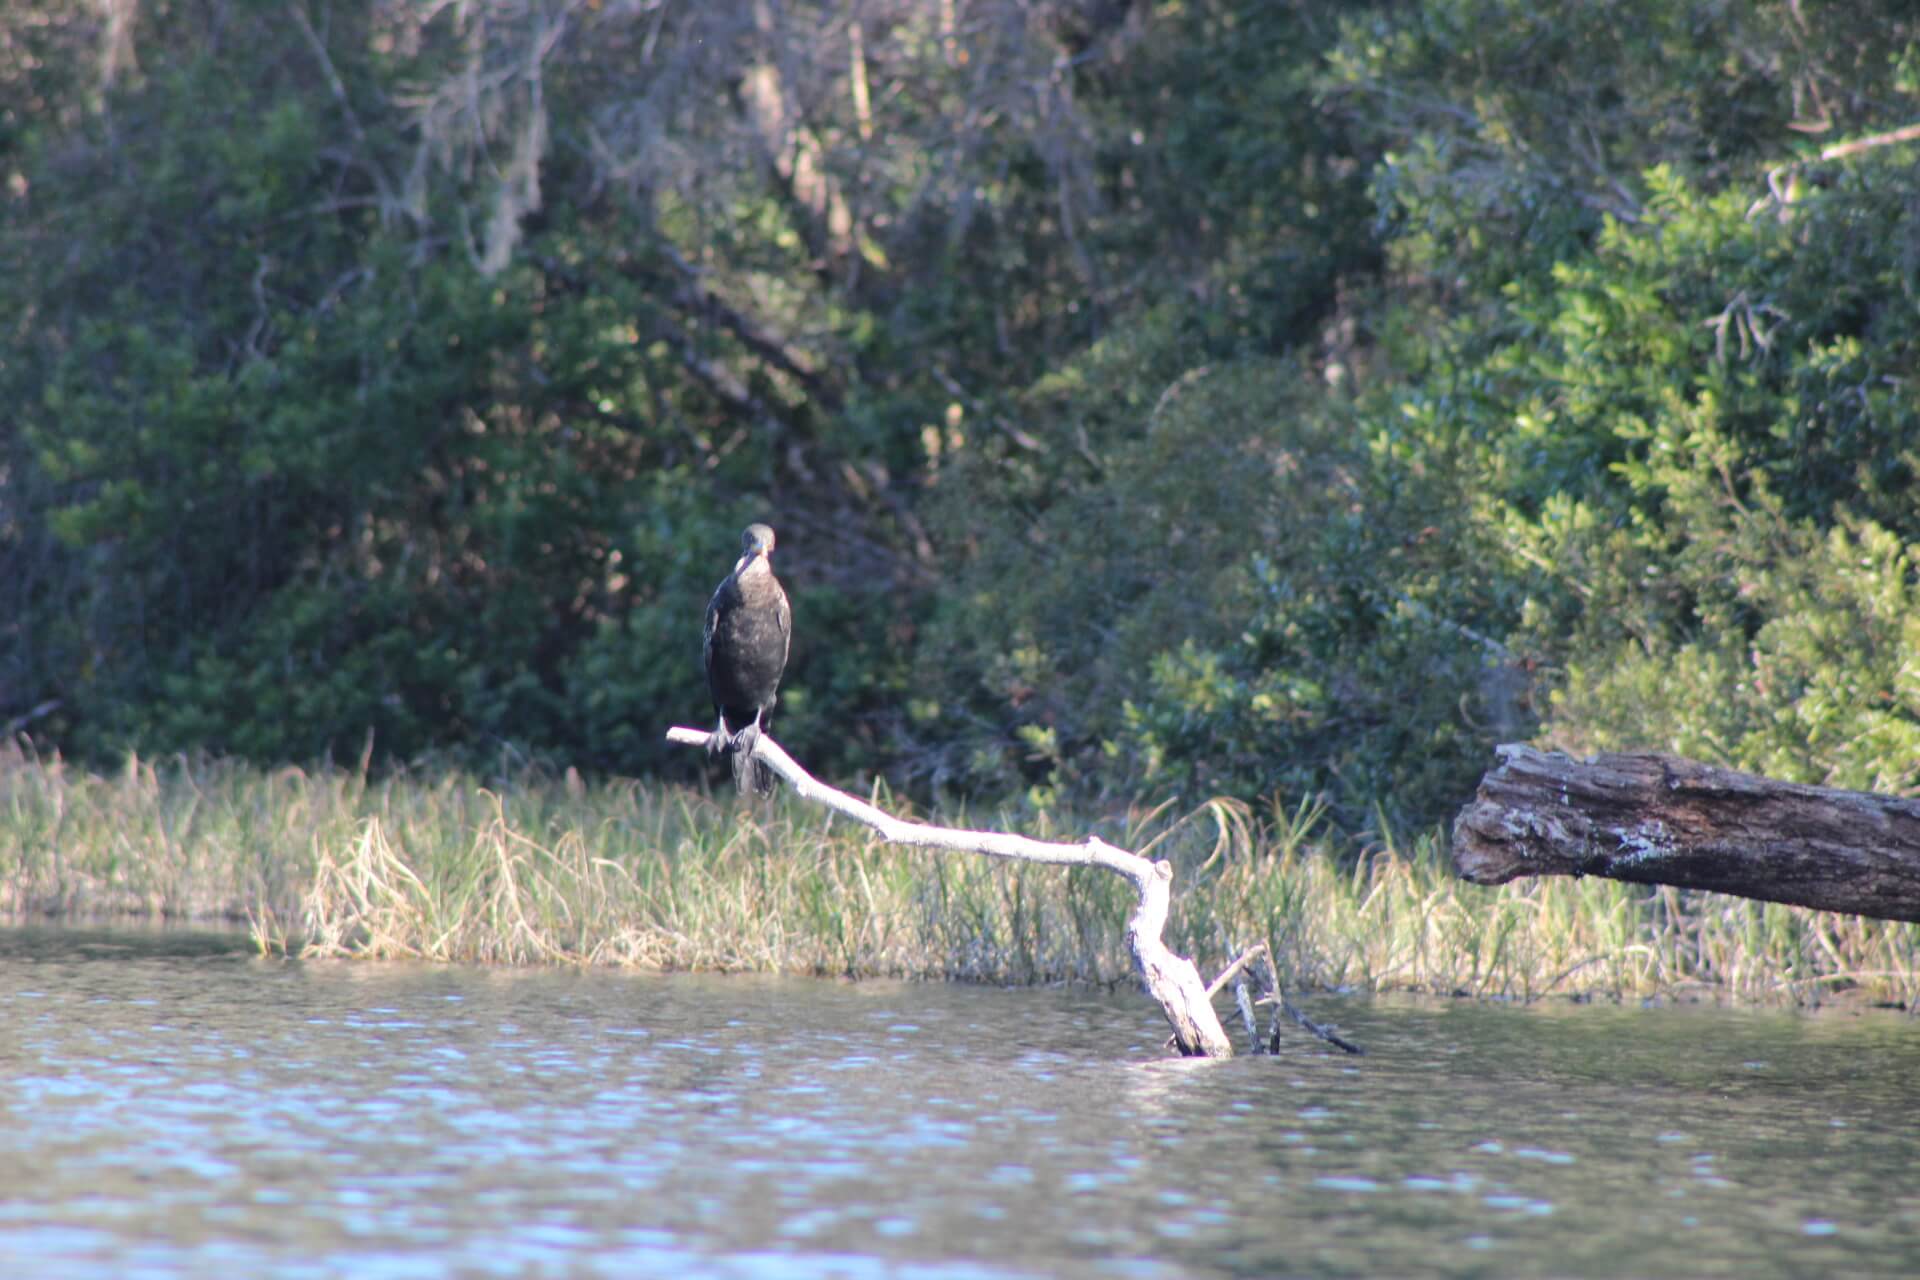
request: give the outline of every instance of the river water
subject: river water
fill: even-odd
[[[1308,1003],[1370,1051],[1354,1059],[1296,1032],[1275,1057],[1208,1063],[1166,1059],[1158,1010],[1139,994],[259,960],[232,937],[203,934],[0,929],[0,1277],[347,1276],[1088,1277],[1335,1275],[1920,1275],[1920,1023],[1891,1012],[1799,1014],[1560,1005],[1527,1008],[1324,997]]]

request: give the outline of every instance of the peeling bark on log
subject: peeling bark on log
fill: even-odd
[[[1658,754],[1600,754],[1583,761],[1510,743],[1496,749],[1501,763],[1483,777],[1476,798],[1455,818],[1452,859],[1461,876],[1478,884],[1497,884],[1525,875],[1594,875],[1636,883],[1671,885],[1894,920],[1920,921],[1920,801],[1841,789],[1795,784]]]

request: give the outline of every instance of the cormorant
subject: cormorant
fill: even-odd
[[[712,596],[705,617],[703,653],[707,683],[720,721],[717,729],[708,739],[708,754],[730,753],[737,789],[767,795],[773,788],[773,771],[751,755],[760,732],[768,728],[777,690],[788,656],[791,627],[790,607],[784,591],[772,571],[770,558],[776,541],[771,527],[756,522],[742,533],[742,555]]]

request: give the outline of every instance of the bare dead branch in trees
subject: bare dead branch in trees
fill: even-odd
[[[1920,121],[1897,129],[1842,143],[1834,144],[1823,149],[1819,155],[1822,160],[1841,158],[1871,149],[1920,139]]]
[[[98,7],[105,10],[106,18],[99,56],[98,90],[103,93],[113,89],[123,73],[139,75],[139,61],[133,33],[138,19],[138,0],[106,0]]]
[[[798,795],[870,827],[893,843],[1052,865],[1101,867],[1127,878],[1139,892],[1139,903],[1128,922],[1126,934],[1137,970],[1151,995],[1161,1004],[1183,1056],[1232,1057],[1232,1045],[1210,1003],[1207,990],[1193,962],[1170,951],[1161,939],[1170,908],[1172,867],[1167,861],[1151,861],[1091,836],[1079,844],[1047,842],[1011,834],[941,827],[904,821],[868,803],[815,780],[764,732],[756,740],[753,754],[792,786]],[[666,735],[670,742],[704,748],[710,738],[707,730],[674,726]]]
[[[990,423],[1018,447],[1032,452],[1045,453],[1049,450],[1047,445],[1020,426],[989,408],[969,392],[943,367],[936,365],[930,370],[937,381],[970,411]]]
[[[776,408],[754,392],[745,382],[726,366],[701,354],[691,336],[662,324],[663,335],[676,354],[686,371],[735,414],[777,438],[787,433],[786,423]]]
[[[1806,169],[1807,161],[1792,161],[1773,167],[1766,175],[1768,193],[1757,198],[1746,213],[1749,220],[1771,209],[1782,222],[1791,217],[1790,206],[1800,198],[1800,176]],[[1877,148],[1920,140],[1920,121],[1896,129],[1828,146],[1821,150],[1817,159],[1827,161],[1847,157]],[[1798,128],[1824,128],[1831,122],[1823,120],[1812,126],[1789,125]]]
[[[358,151],[357,162],[367,168],[379,191],[381,216],[383,223],[403,207],[395,200],[394,184],[381,166],[369,142],[368,136],[353,107],[345,86],[323,42],[309,20],[303,4],[295,2],[285,6],[313,55],[343,116]]]
[[[818,270],[826,271],[853,252],[854,220],[845,195],[831,178],[827,151],[791,89],[782,54],[792,48],[775,9],[763,2],[753,5],[754,25],[765,54],[740,77],[738,90],[745,115],[757,137],[764,163],[796,214],[795,229],[805,242]]]
[[[654,246],[683,282],[673,300],[681,308],[716,320],[759,358],[797,381],[830,412],[837,410],[843,401],[839,390],[827,382],[805,354],[770,334],[749,317],[728,303],[703,283],[700,271],[663,238]]]

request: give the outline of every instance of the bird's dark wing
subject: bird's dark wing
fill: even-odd
[[[783,672],[790,653],[792,624],[789,600],[783,589],[778,588],[776,583],[777,596],[776,613],[777,627],[781,637],[781,650],[780,667]]]
[[[716,589],[706,609],[703,632],[702,653],[703,668],[711,680],[715,658],[714,647],[722,613],[727,603],[728,587],[734,583],[730,574]]]
[[[703,632],[702,651],[703,668],[710,673],[713,663],[713,648],[719,615],[720,594],[717,590],[706,609]]]

